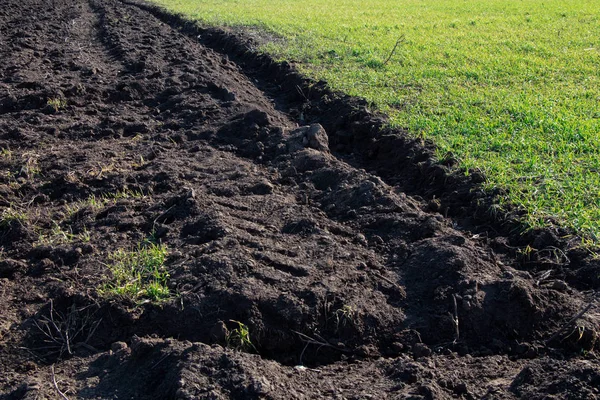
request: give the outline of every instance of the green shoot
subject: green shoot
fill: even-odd
[[[171,296],[167,285],[169,274],[164,265],[168,251],[164,244],[144,243],[139,245],[137,249],[131,251],[120,249],[110,254],[108,268],[111,277],[101,290],[102,295],[124,297],[136,302],[146,300],[158,302],[166,300]]]
[[[255,347],[251,340],[250,335],[249,328],[244,324],[238,321],[234,320],[229,320],[238,326],[227,333],[226,339],[226,346],[234,349],[248,352],[253,351],[257,352]]]

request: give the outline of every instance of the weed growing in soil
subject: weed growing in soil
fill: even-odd
[[[115,170],[115,166],[114,163],[110,163],[105,165],[99,164],[88,171],[88,175],[93,177],[100,178],[106,173],[111,172]]]
[[[146,300],[159,302],[170,298],[170,292],[167,284],[169,277],[164,265],[168,251],[167,247],[161,244],[145,242],[132,251],[121,249],[110,254],[108,268],[111,274],[110,280],[101,290],[101,295],[124,297],[136,302]]]
[[[90,232],[86,229],[84,228],[83,232],[81,232],[78,236],[79,240],[84,243],[89,243],[91,240],[91,236]]]
[[[67,312],[60,312],[55,310],[53,301],[51,299],[48,315],[41,316],[33,320],[34,323],[42,337],[41,342],[42,346],[34,349],[43,353],[44,357],[52,357],[61,358],[64,354],[72,355],[74,350],[79,347],[87,348],[96,351],[88,345],[102,319],[94,318],[94,313],[89,311],[88,307],[78,308],[74,305],[69,308]]]
[[[55,112],[57,112],[61,109],[62,109],[67,106],[66,100],[63,99],[59,97],[55,97],[57,98],[51,98],[47,100],[47,105],[53,108]]]
[[[0,216],[0,227],[9,227],[16,223],[24,225],[28,219],[27,213],[23,212],[11,207],[10,207],[3,210]]]
[[[78,203],[77,203],[73,206],[72,210],[76,210],[75,212],[79,209],[88,206],[92,208],[94,210],[98,210],[102,208],[107,204],[108,200],[102,197],[97,197],[94,195],[90,195],[85,201]]]
[[[40,239],[49,243],[47,244],[52,244],[57,242],[63,244],[69,243],[73,241],[75,236],[72,232],[66,231],[61,228],[59,224],[53,222],[53,226],[50,235],[45,237],[42,236]]]
[[[103,208],[108,204],[123,199],[127,199],[134,198],[138,199],[144,197],[144,192],[126,189],[112,193],[107,193],[97,196],[92,194],[87,199],[69,204],[65,205],[65,210],[68,217],[71,217],[85,207],[89,207],[93,210],[99,210]]]
[[[26,153],[22,155],[24,161],[20,171],[20,175],[30,178],[35,177],[33,176],[38,175],[42,172],[39,167],[37,158],[38,154]]]
[[[133,190],[129,189],[126,189],[112,193],[108,193],[104,195],[103,194],[103,199],[108,200],[116,200],[134,198],[143,198],[144,194],[140,191]]]
[[[1,148],[0,151],[0,157],[8,161],[12,160],[13,153],[12,152],[10,149],[11,148]]]
[[[353,307],[349,305],[344,305],[343,307],[335,311],[334,316],[336,323],[336,330],[340,330],[341,328],[345,327],[354,323],[355,311]]]
[[[234,320],[229,320],[237,325],[237,327],[229,331],[226,336],[226,342],[227,346],[234,349],[248,352],[253,351],[257,352],[255,347],[251,340],[250,335],[249,328],[244,324],[238,321]]]
[[[53,222],[53,226],[48,234],[39,233],[38,238],[37,245],[50,245],[69,244],[74,242],[78,240],[85,243],[89,242],[91,239],[90,233],[86,230],[79,234],[74,234],[70,228],[66,230],[61,227],[57,222]]]

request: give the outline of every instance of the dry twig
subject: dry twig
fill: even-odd
[[[342,349],[327,342],[324,338],[315,333],[316,339],[300,332],[292,330],[295,333],[299,335],[301,341],[302,341],[306,344],[301,353],[299,360],[299,364],[302,365],[302,359],[306,349],[310,344],[319,345],[318,349],[322,347],[327,347],[343,352],[350,352],[346,349]]]
[[[406,295],[405,290],[395,282],[379,273],[380,272],[370,270],[369,273],[378,278],[386,282],[394,287],[405,297]]]
[[[453,320],[455,327],[455,337],[453,343],[453,345],[457,343],[460,337],[459,324],[456,295],[454,293],[452,296],[453,300],[453,304],[454,310]]]
[[[559,336],[572,324],[580,318],[588,311],[591,309],[594,304],[594,301],[592,301],[582,310],[572,318],[565,324],[554,334],[547,340],[545,342],[546,346]]]
[[[51,350],[49,354],[58,353],[59,358],[65,353],[73,355],[73,348],[82,347],[95,352],[97,350],[88,344],[102,320],[92,321],[91,315],[87,314],[83,317],[79,314],[88,307],[80,309],[76,309],[74,304],[66,315],[56,312],[54,308],[53,300],[50,300],[50,307],[49,316],[40,318],[33,321],[35,325],[45,338],[46,345],[36,350],[47,349]]]
[[[52,375],[52,379],[54,387],[59,394],[62,399],[65,400],[69,400],[65,393],[62,392],[58,386],[58,382],[57,382],[55,374],[54,365],[52,365],[51,368]]]
[[[399,44],[405,41],[405,35],[401,35],[397,40],[392,50],[389,55],[386,59],[382,64],[382,65],[386,65],[391,59],[397,48]]]

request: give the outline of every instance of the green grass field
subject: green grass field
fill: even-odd
[[[160,4],[210,25],[257,27],[284,39],[264,45],[262,49],[278,58],[296,61],[303,72],[312,77],[327,80],[332,88],[363,97],[391,116],[393,125],[406,128],[415,135],[433,139],[439,147],[439,158],[451,153],[460,160],[462,169],[477,168],[488,176],[487,186],[503,186],[510,193],[501,201],[521,205],[527,209],[529,226],[542,226],[557,221],[596,241],[600,238],[600,0],[437,0],[154,0]],[[399,38],[404,38],[387,63],[393,47]]]

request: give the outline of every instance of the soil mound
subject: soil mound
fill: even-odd
[[[383,128],[386,120],[369,112],[364,102],[328,91],[323,83],[308,82],[289,66],[256,54],[244,36],[202,28],[147,4],[109,0],[5,0],[0,17],[0,135],[0,296],[3,306],[0,330],[0,395],[4,398],[184,398],[507,398],[594,398],[599,395],[600,367],[596,358],[599,317],[595,292],[600,282],[599,264],[558,232],[542,231],[520,236],[506,234],[507,226],[481,211],[490,200],[477,187],[482,177],[460,178],[432,160],[430,148],[401,132]],[[127,296],[115,292],[131,282],[119,280],[118,262],[139,262],[141,257],[161,259],[149,288],[137,288]]]

